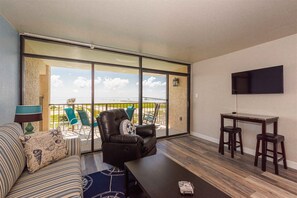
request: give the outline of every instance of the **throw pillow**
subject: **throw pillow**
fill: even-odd
[[[123,120],[120,124],[120,132],[122,135],[129,134],[136,134],[136,128],[130,120],[127,119]]]
[[[25,154],[27,159],[27,166],[29,173],[33,173],[42,168],[50,164],[66,157],[68,152],[67,149],[65,140],[63,138],[61,131],[57,128],[46,133],[42,133],[30,136],[31,135],[23,135],[19,137],[24,147]]]

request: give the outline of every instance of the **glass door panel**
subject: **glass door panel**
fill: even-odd
[[[187,113],[187,77],[185,76],[169,75],[169,87],[168,85],[169,93],[169,120],[168,124],[169,136],[171,135],[175,135],[185,133],[187,132],[187,118],[188,120]]]
[[[143,94],[142,103],[143,101],[142,108],[142,116],[143,124],[156,124],[156,137],[163,137],[167,135],[167,98],[167,93],[166,89],[167,79],[166,75],[162,74],[154,73],[143,72]]]
[[[47,131],[55,128],[60,127],[65,138],[79,137],[81,141],[81,152],[87,152],[91,151],[91,128],[88,126],[83,126],[79,116],[77,110],[84,110],[90,117],[91,101],[91,65],[74,62],[70,62],[44,59],[29,58],[25,58],[24,87],[24,99],[23,104],[28,105],[41,105],[43,110],[43,120],[39,123],[33,123],[36,127],[36,131]]]
[[[126,110],[128,106],[134,106],[135,110],[132,119],[132,123],[138,123],[138,114],[139,110],[138,103],[139,93],[138,89],[139,85],[138,83],[139,77],[139,69],[123,68],[101,65],[95,65],[94,70],[94,82],[95,86],[94,93],[94,114],[97,118],[100,112],[112,109],[117,109],[121,108]],[[96,131],[95,137],[95,150],[101,149],[101,141],[99,132],[98,130],[98,135]]]

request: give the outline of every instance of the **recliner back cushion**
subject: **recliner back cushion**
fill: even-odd
[[[25,166],[25,155],[23,147],[21,142],[18,136],[23,135],[23,131],[20,125],[16,123],[6,124],[7,125],[0,126],[0,174],[0,197],[5,197],[23,171]]]
[[[98,123],[100,123],[99,126],[101,137],[103,142],[109,141],[109,137],[112,135],[119,135],[120,133],[120,129],[119,131],[120,124],[123,120],[128,119],[128,116],[125,110],[123,109],[112,109],[114,110],[110,110],[102,112],[101,111],[99,118],[97,118]]]

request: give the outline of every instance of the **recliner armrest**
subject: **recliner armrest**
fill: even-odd
[[[149,124],[151,125],[140,125],[136,126],[136,134],[142,136],[140,137],[156,136],[156,132],[155,125],[153,124]]]
[[[136,135],[114,135],[110,136],[109,142],[114,143],[125,143],[123,144],[139,143],[143,144],[144,142],[142,138],[140,136]]]

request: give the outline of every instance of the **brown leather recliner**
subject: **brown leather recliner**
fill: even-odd
[[[101,112],[99,117],[96,119],[99,124],[99,128],[102,142],[103,162],[119,167],[123,167],[124,162],[134,160],[146,156],[156,154],[156,134],[155,125],[142,125],[136,126],[136,135],[121,135],[119,128],[122,121],[129,118],[124,109],[115,109]]]

